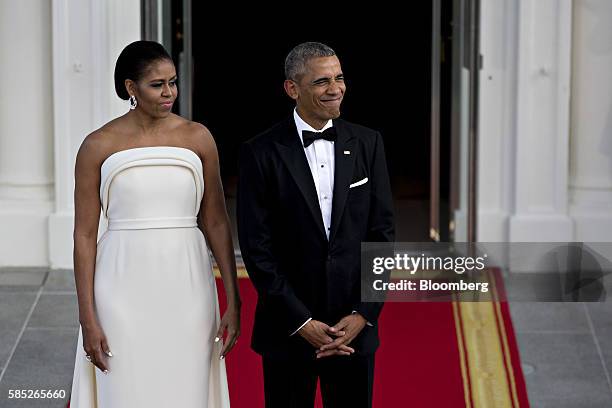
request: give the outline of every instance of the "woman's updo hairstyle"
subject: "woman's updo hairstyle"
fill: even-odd
[[[161,60],[168,60],[172,62],[172,58],[161,44],[153,41],[146,41],[142,40],[133,42],[125,47],[120,54],[117,60],[114,73],[115,90],[120,99],[128,100],[130,95],[128,93],[125,84],[125,80],[129,79],[136,82],[144,75],[151,64]]]

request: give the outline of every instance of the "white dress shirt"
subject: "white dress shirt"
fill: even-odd
[[[323,139],[318,139],[304,149],[315,186],[326,234],[328,239],[331,226],[331,215],[333,195],[335,160],[334,142]],[[303,147],[302,131],[321,132],[333,126],[331,118],[320,130],[316,130],[302,119],[295,108],[293,115],[297,130],[297,135]],[[296,333],[309,322],[313,318],[308,318],[292,335]]]
[[[327,238],[329,239],[331,224],[331,217],[334,181],[335,157],[334,142],[323,139],[318,139],[304,149],[316,189],[318,199]],[[302,131],[321,132],[333,126],[332,120],[330,120],[319,130],[315,129],[299,117],[297,110],[294,110],[294,118],[300,143],[303,146]]]
[[[304,149],[316,189],[319,205],[321,211],[326,234],[328,239],[330,234],[334,182],[335,158],[334,142],[323,139],[318,139]],[[333,126],[331,118],[320,130],[316,130],[302,119],[298,114],[296,109],[294,109],[294,118],[300,143],[303,147],[302,131],[321,132]],[[313,318],[309,318],[295,331],[290,335],[292,336],[308,323]],[[366,323],[371,326],[370,322]]]

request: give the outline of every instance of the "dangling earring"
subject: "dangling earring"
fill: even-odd
[[[137,101],[135,96],[133,95],[132,94],[129,98],[130,108],[130,110],[134,110],[137,106]]]

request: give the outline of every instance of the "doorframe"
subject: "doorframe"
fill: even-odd
[[[164,46],[170,55],[176,55],[179,94],[177,106],[179,115],[190,120],[193,118],[193,76],[192,29],[191,0],[180,0],[181,26],[182,49],[174,49],[174,28],[172,24],[172,2],[163,0],[141,0],[141,39],[159,42]]]
[[[480,0],[450,0],[453,8],[453,35],[460,35],[461,46],[459,52],[453,52],[451,117],[451,160],[449,216],[448,240],[465,240],[455,236],[456,226],[455,218],[456,212],[461,206],[461,189],[465,188],[467,196],[466,209],[466,231],[465,242],[477,242],[477,219],[478,145],[479,73],[482,66],[482,58],[480,52]],[[430,218],[430,238],[437,242],[441,240],[441,218],[440,191],[441,187],[440,154],[441,71],[442,45],[442,0],[432,0],[431,109]],[[462,75],[456,75],[457,71],[461,72],[464,67],[468,70],[468,94],[467,157],[461,154],[461,128],[460,111],[463,102],[456,98],[461,88]],[[466,171],[466,181],[463,187],[460,175],[462,171]]]
[[[442,0],[432,0],[432,30],[431,53],[431,121],[430,137],[431,141],[430,150],[430,224],[429,235],[432,240],[440,242],[440,114],[441,104],[440,97],[441,75],[441,16]]]
[[[479,114],[479,98],[480,86],[479,81],[480,77],[479,73],[482,68],[482,56],[480,53],[480,0],[468,0],[469,4],[469,68],[470,75],[469,106],[470,110],[469,115],[468,156],[468,197],[467,220],[467,242],[476,242],[477,238],[478,202],[477,192],[478,174],[478,144],[479,130],[478,126]]]

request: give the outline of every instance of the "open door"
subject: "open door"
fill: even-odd
[[[177,70],[179,93],[178,99],[173,109],[178,114],[189,119],[193,119],[193,82],[192,23],[192,0],[169,1],[165,0],[141,0],[142,19],[141,24],[141,39],[156,41],[162,44],[170,54],[177,65]]]
[[[432,13],[431,148],[430,215],[430,238],[435,241],[474,242],[476,237],[477,210],[476,206],[477,160],[478,76],[481,64],[478,44],[479,0],[432,0]]]

